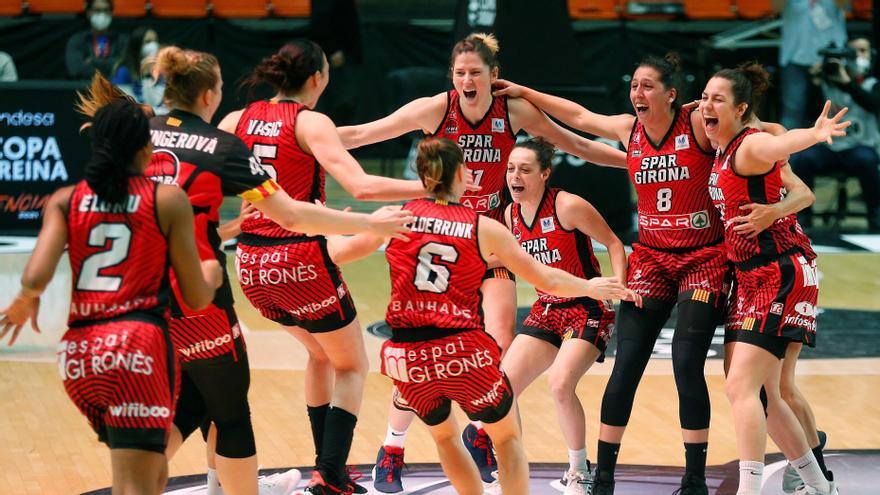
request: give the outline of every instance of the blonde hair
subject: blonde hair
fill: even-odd
[[[458,167],[463,163],[463,154],[461,148],[452,141],[446,138],[430,137],[420,142],[418,146],[418,155],[416,161],[418,174],[422,183],[430,194],[442,199],[450,196]]]
[[[483,61],[491,70],[499,67],[497,56],[500,50],[500,46],[497,39],[494,35],[487,33],[472,33],[455,45],[452,51],[450,62],[450,68],[452,68],[458,55],[469,52],[477,53]]]
[[[153,68],[153,77],[157,78],[161,75],[166,78],[165,97],[172,105],[185,106],[192,106],[203,92],[216,86],[219,80],[216,69],[219,69],[219,63],[216,57],[209,53],[192,50],[184,50],[175,46],[169,46],[161,49],[156,56],[156,62]]]
[[[86,92],[77,92],[77,97],[78,101],[74,104],[77,112],[89,118],[93,118],[99,109],[115,101],[122,100],[127,100],[134,103],[134,99],[115,86],[98,71],[96,71]]]

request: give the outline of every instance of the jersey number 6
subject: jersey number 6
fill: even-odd
[[[450,273],[449,268],[442,264],[438,264],[437,260],[452,264],[456,262],[459,255],[454,246],[433,242],[429,242],[422,247],[419,252],[414,283],[418,290],[426,292],[443,293],[447,291],[449,283]]]

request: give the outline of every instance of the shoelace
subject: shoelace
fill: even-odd
[[[312,474],[307,490],[310,492],[313,487],[318,486],[322,486],[339,495],[353,495],[353,490],[349,487],[341,489],[325,481],[320,473],[316,469]],[[360,473],[354,470],[351,471],[355,472],[360,478]]]
[[[483,449],[486,453],[486,463],[488,467],[493,465],[492,447],[491,440],[487,433],[481,432],[478,430],[474,439],[474,446],[478,448]]]
[[[402,469],[406,466],[403,460],[403,455],[395,454],[391,454],[386,451],[385,455],[380,463],[380,467],[388,470],[387,482],[391,483],[393,480],[393,474],[395,469]]]
[[[345,468],[345,472],[348,477],[350,481],[354,482],[359,480],[363,477],[363,473],[358,470],[353,466],[347,465]]]

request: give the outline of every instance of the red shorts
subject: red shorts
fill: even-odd
[[[90,325],[73,327],[67,330],[56,348],[58,368],[68,394],[79,410],[85,415],[101,441],[111,448],[129,448],[164,453],[173,418],[175,403],[179,386],[179,371],[174,363],[167,332],[160,320],[153,322],[130,319],[116,319]]]
[[[523,327],[519,332],[545,341],[559,348],[564,340],[573,339],[584,340],[593,344],[602,352],[597,361],[602,362],[604,358],[604,352],[613,332],[615,317],[615,312],[609,303],[588,298],[580,298],[556,303],[549,303],[539,300],[534,303],[530,313],[523,322]]]
[[[686,252],[668,252],[655,249],[636,243],[629,257],[627,286],[647,300],[653,300],[665,304],[674,303],[683,297],[708,302],[712,296],[716,302],[726,292],[732,266],[728,261],[723,243],[707,246]]]
[[[169,319],[169,327],[172,341],[179,362],[183,365],[199,360],[208,359],[236,352],[235,339],[241,339],[241,347],[245,346],[238,321],[232,308],[222,309],[212,304],[206,309],[188,316]]]
[[[263,316],[285,326],[298,326],[312,333],[328,332],[342,328],[355,320],[356,312],[352,299],[337,266],[333,263],[327,250],[327,240],[321,236],[298,239],[275,239],[243,235],[239,240],[236,256],[236,266],[242,290],[252,305],[260,311]]]
[[[736,270],[735,306],[732,298],[726,330],[759,332],[764,334],[804,343],[810,346],[815,346],[818,291],[817,261],[798,253],[780,258],[772,263],[749,270]]]
[[[428,425],[440,424],[448,418],[451,408],[451,402],[455,401],[472,420],[493,423],[503,419],[509,411],[513,400],[513,392],[505,374],[500,370],[501,354],[500,349],[494,339],[483,330],[470,330],[448,335],[449,330],[432,329],[433,333],[447,335],[419,342],[386,341],[381,348],[381,373],[393,379],[397,389],[393,402],[397,408],[414,412]],[[407,328],[397,331],[406,335]]]

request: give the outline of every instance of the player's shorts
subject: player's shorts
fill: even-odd
[[[629,260],[627,286],[645,299],[645,304],[650,305],[653,301],[664,305],[674,303],[683,297],[708,303],[712,295],[716,302],[722,300],[733,265],[728,261],[723,243],[706,246],[683,252],[658,250],[635,242]]]
[[[461,331],[450,335],[451,330],[429,327],[414,329],[393,329],[393,338],[384,343],[381,352],[381,372],[393,380],[397,388],[393,403],[398,409],[414,411],[428,426],[440,424],[448,418],[451,410],[451,402],[455,401],[471,420],[493,423],[503,419],[510,410],[513,400],[513,392],[507,377],[500,368],[501,351],[494,339],[482,329]]]
[[[758,333],[778,339],[785,344],[779,344],[783,353],[787,343],[793,341],[815,347],[818,291],[818,278],[816,260],[799,253],[784,256],[769,264],[747,270],[735,269],[736,284],[735,299],[731,300],[731,307],[725,333],[729,340],[744,341],[743,333]],[[779,348],[766,350],[777,353]],[[755,343],[763,348],[768,346]]]
[[[169,320],[169,327],[171,334],[171,339],[179,362],[185,368],[191,363],[196,361],[215,358],[231,353],[236,354],[236,346],[244,348],[244,341],[236,315],[233,308],[221,308],[212,304],[206,309],[188,316],[174,317]]]
[[[598,362],[604,361],[604,352],[613,332],[615,317],[615,312],[609,303],[588,298],[578,298],[554,303],[543,302],[539,299],[533,305],[530,313],[523,322],[523,327],[518,333],[528,335],[547,342],[557,347],[561,347],[562,342],[569,339],[580,339],[591,343],[601,351]]]
[[[165,321],[158,317],[140,313],[92,324],[82,324],[68,329],[56,347],[58,367],[66,391],[76,406],[86,417],[100,440],[112,448],[126,448],[164,453],[174,414],[174,406],[179,385],[179,371],[176,367]]]
[[[354,304],[337,265],[333,263],[328,252],[326,239],[322,237],[275,239],[245,234],[239,237],[236,255],[236,267],[241,287],[245,295],[251,303],[263,316],[284,326],[298,326],[312,333],[330,332],[341,328],[352,322],[356,316]]]

